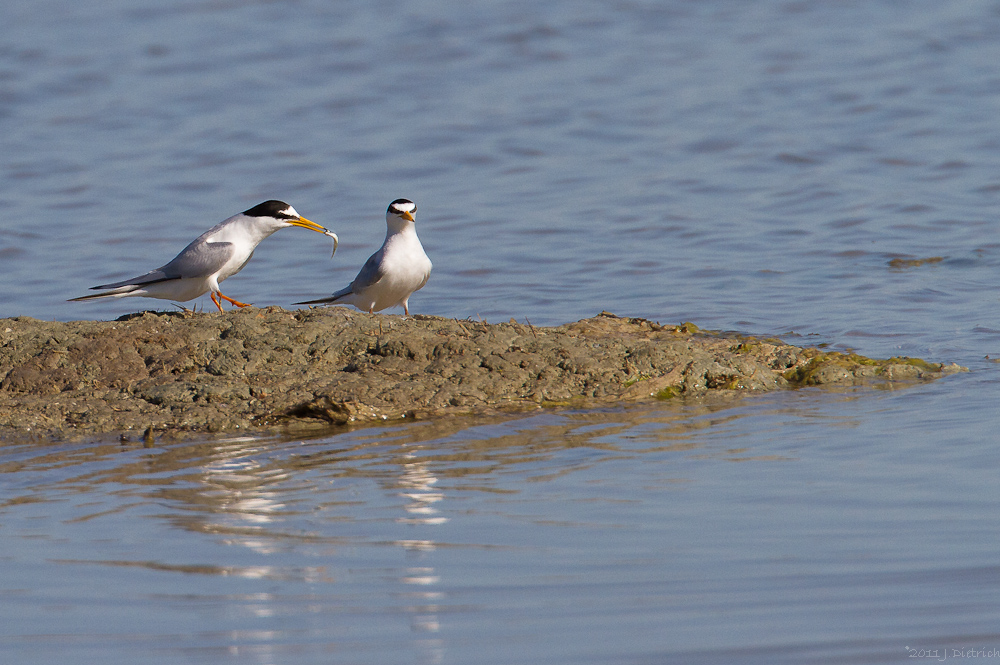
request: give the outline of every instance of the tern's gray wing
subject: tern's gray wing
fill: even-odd
[[[181,278],[195,278],[206,277],[220,270],[230,259],[234,252],[234,244],[227,242],[205,242],[200,238],[192,243],[167,264],[159,269],[170,275],[176,275]]]
[[[349,288],[352,292],[357,292],[362,289],[367,288],[380,281],[386,273],[383,260],[383,251],[380,250],[368,258]]]
[[[378,282],[385,274],[382,259],[383,252],[380,250],[368,258],[356,277],[351,284],[328,297],[317,300],[298,302],[292,304],[321,304],[334,303],[339,299],[357,292]]]
[[[345,296],[355,293],[376,283],[385,276],[385,270],[382,266],[382,249],[370,256],[352,282],[331,296],[317,300],[306,300],[302,302],[291,303],[295,305],[319,305],[336,302]]]
[[[173,259],[163,266],[140,276],[114,283],[92,287],[92,290],[110,289],[133,285],[140,286],[184,278],[196,278],[208,276],[220,269],[232,255],[233,249],[232,242],[208,243],[199,238],[194,241]]]
[[[118,282],[91,287],[91,290],[102,290],[113,289],[126,286],[141,286],[180,278],[176,275],[171,276],[166,274],[162,269],[157,269],[149,272],[143,275]],[[91,298],[97,296],[87,296]]]

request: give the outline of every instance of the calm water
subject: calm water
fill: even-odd
[[[695,663],[910,662],[913,654],[1000,660],[1000,500],[996,421],[1000,399],[1000,234],[1000,6],[993,2],[675,2],[189,2],[41,0],[0,5],[0,316],[109,319],[162,301],[66,303],[89,287],[160,266],[209,225],[271,197],[340,233],[341,249],[331,262],[329,241],[296,228],[267,239],[245,271],[226,282],[228,295],[263,306],[322,296],[346,284],[382,239],[387,202],[403,196],[418,202],[418,230],[435,267],[430,283],[410,300],[413,312],[552,325],[608,311],[853,349],[872,356],[907,355],[967,365],[972,372],[908,390],[799,391],[719,404],[673,404],[354,430],[309,440],[5,445],[0,454],[0,657],[11,663]],[[896,269],[890,260],[931,257],[938,263]]]

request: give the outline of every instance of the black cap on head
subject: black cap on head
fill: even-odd
[[[295,219],[296,217],[287,213],[291,206],[284,202],[276,200],[270,200],[252,207],[241,214],[252,217],[270,217],[278,219]]]
[[[394,200],[389,206],[387,212],[397,212],[395,213],[408,212],[412,213],[416,211],[416,205],[411,201],[403,198]]]

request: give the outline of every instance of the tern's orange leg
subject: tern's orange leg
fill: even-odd
[[[223,311],[223,309],[220,302],[216,299],[216,295],[215,292],[211,292],[210,297],[214,304],[215,304],[221,313]]]
[[[224,295],[220,292],[218,292],[218,296],[223,299],[238,307],[242,308],[252,306],[251,304],[243,303]]]

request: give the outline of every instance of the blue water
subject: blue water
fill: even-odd
[[[997,459],[1000,249],[996,214],[1000,192],[1000,7],[991,2],[478,2],[74,2],[45,0],[0,5],[0,315],[62,320],[112,318],[168,301],[65,302],[88,288],[158,267],[206,228],[265,199],[278,198],[339,233],[342,247],[331,261],[329,240],[296,228],[274,234],[224,292],[247,303],[285,305],[345,286],[384,236],[384,207],[400,196],[417,202],[418,233],[435,266],[429,283],[409,300],[413,313],[548,325],[610,312],[784,338],[794,343],[959,363],[973,371],[909,389],[805,390],[724,402],[667,403],[476,421],[456,420],[336,432],[319,438],[179,442],[8,444],[0,448],[0,657],[16,663],[643,663],[906,662],[918,651],[951,657],[1000,647]],[[894,268],[890,260],[933,258],[941,262]]]

